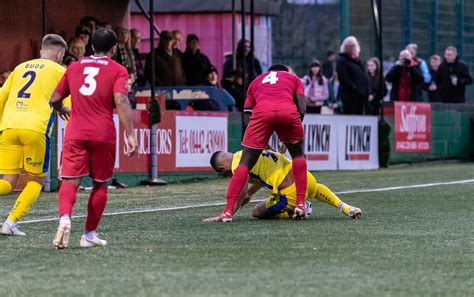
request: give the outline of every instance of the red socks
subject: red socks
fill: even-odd
[[[60,187],[58,195],[59,215],[60,217],[64,215],[68,215],[71,216],[72,214],[73,208],[76,201],[77,191],[77,185],[73,183],[65,181],[63,181]]]
[[[297,205],[304,204],[304,199],[306,194],[307,186],[307,165],[306,161],[304,157],[297,157],[292,160],[293,172],[295,183],[297,195]]]
[[[229,212],[230,214],[234,214],[234,209],[236,201],[247,181],[249,170],[246,166],[239,165],[234,172],[233,176],[228,187],[227,194],[227,202],[225,207],[224,212]]]
[[[106,206],[107,198],[107,187],[94,187],[90,195],[88,205],[88,210],[87,214],[85,230],[88,231],[92,231],[96,230]]]

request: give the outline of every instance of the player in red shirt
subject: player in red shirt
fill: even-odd
[[[268,72],[261,74],[250,84],[244,108],[244,113],[251,113],[250,121],[242,142],[243,150],[240,162],[234,173],[227,192],[227,203],[223,212],[218,217],[206,219],[206,221],[226,222],[231,221],[234,213],[234,208],[237,198],[244,196],[249,172],[256,163],[263,149],[267,148],[269,139],[274,131],[278,134],[279,138],[287,147],[292,157],[293,168],[297,197],[293,218],[298,219],[304,218],[305,209],[304,202],[307,185],[307,167],[303,148],[304,133],[302,122],[306,108],[303,87],[301,81],[297,76],[290,74],[288,68],[283,65],[277,64],[270,67]]]
[[[110,58],[116,53],[117,38],[114,32],[108,29],[103,28],[96,31],[92,37],[92,43],[95,55],[83,58],[69,67],[57,87],[51,98],[51,102],[60,115],[68,118],[68,112],[64,112],[62,100],[71,94],[72,106],[70,120],[65,133],[60,172],[61,184],[58,201],[60,221],[58,229],[53,241],[54,247],[60,249],[67,248],[71,229],[71,216],[81,178],[89,175],[93,181],[93,188],[90,194],[84,235],[81,236],[80,247],[104,246],[107,242],[97,237],[96,230],[106,205],[108,181],[112,176],[114,167],[116,151],[116,131],[113,120],[113,111],[115,107],[122,123],[125,127],[129,149],[129,155],[134,155],[138,146],[135,138],[130,106],[127,95],[129,91],[128,82],[128,71]]]

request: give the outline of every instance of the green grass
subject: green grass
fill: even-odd
[[[110,243],[105,249],[78,249],[78,242],[85,219],[74,219],[70,250],[54,251],[50,245],[58,222],[44,222],[21,225],[27,236],[22,238],[0,237],[0,296],[268,296],[272,295],[339,296],[472,296],[474,284],[474,225],[473,214],[474,183],[466,184],[370,193],[359,193],[340,195],[343,200],[364,209],[363,217],[358,222],[348,219],[329,206],[318,202],[314,204],[314,217],[305,221],[258,221],[250,217],[250,206],[238,213],[233,224],[201,223],[202,219],[217,214],[222,207],[206,207],[104,217],[99,231]],[[383,170],[363,172],[322,172],[316,174],[317,179],[335,191],[449,181],[474,178],[474,163],[444,163],[415,166],[402,166]],[[140,188],[112,191],[109,196],[108,212],[171,207],[224,201],[227,180],[221,179],[156,188]],[[55,217],[56,212],[56,193],[43,195],[25,220]],[[0,211],[6,215],[14,201],[15,196],[7,196],[0,199]],[[74,213],[85,214],[87,194],[81,193]],[[258,198],[264,198],[266,193],[260,193]]]

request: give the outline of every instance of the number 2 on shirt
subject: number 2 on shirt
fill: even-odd
[[[266,75],[262,81],[262,84],[269,83],[270,83],[270,85],[276,84],[278,80],[277,73],[276,71],[271,71],[267,76]]]
[[[84,83],[79,90],[81,94],[85,96],[89,96],[93,94],[95,91],[97,86],[97,82],[94,78],[99,74],[99,68],[95,67],[85,67],[84,70],[83,74],[87,75],[84,80]]]

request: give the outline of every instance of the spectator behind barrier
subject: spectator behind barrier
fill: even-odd
[[[374,57],[367,60],[367,69],[369,77],[370,86],[370,90],[367,107],[366,114],[373,115],[380,115],[380,107],[384,97],[387,93],[387,89],[386,85],[385,80],[381,72],[380,61],[378,58]]]
[[[332,80],[334,77],[335,70],[336,66],[337,56],[335,52],[331,51],[327,51],[326,56],[326,58],[322,65],[322,72],[323,76],[327,78],[328,80]]]
[[[439,77],[439,68],[441,64],[441,58],[439,55],[435,54],[430,57],[430,70],[431,80],[427,87],[429,102],[441,102],[441,98],[439,93],[439,89],[437,83],[439,80],[438,75]]]
[[[91,36],[96,30],[99,22],[98,19],[92,16],[84,16],[80,21],[80,25],[87,27],[91,33]]]
[[[306,100],[306,113],[321,113],[321,108],[329,97],[328,79],[322,75],[322,66],[320,62],[316,60],[309,65],[308,74],[303,77],[304,92]]]
[[[85,54],[83,55],[88,56],[93,54],[93,53],[91,41],[91,32],[88,27],[81,25],[80,25],[76,27],[75,32],[75,36],[76,38],[80,38],[84,43],[86,46]]]
[[[394,66],[391,69],[386,76],[386,80],[392,83],[392,86],[390,98],[393,101],[417,101],[417,86],[423,83],[423,77],[422,75],[414,63],[411,53],[407,49],[400,52],[399,58],[399,62]]]
[[[221,83],[223,88],[234,98],[235,102],[235,107],[239,112],[243,112],[243,108],[245,99],[243,92],[243,75],[241,69],[237,69],[232,72],[232,76],[222,80]]]
[[[252,54],[250,41],[246,40],[240,40],[237,45],[236,60],[236,68],[243,69],[243,64],[242,55],[245,54],[245,73],[243,73],[246,89],[249,85],[258,75],[262,74],[262,69],[259,61],[254,55],[254,61],[253,66],[250,58]],[[223,78],[225,79],[232,76],[232,72],[234,71],[233,64],[233,57],[228,55],[223,66]],[[250,75],[252,67],[253,69],[253,76]]]
[[[116,29],[117,39],[117,50],[114,58],[118,63],[122,65],[127,69],[128,73],[133,75],[134,79],[136,76],[135,58],[133,52],[131,44],[130,32],[129,29],[123,27],[119,27]]]
[[[198,36],[194,34],[188,34],[186,42],[187,45],[186,50],[182,56],[182,60],[184,71],[186,75],[186,83],[191,86],[198,85],[206,85],[206,75],[211,67],[212,66],[207,56],[201,53],[200,48],[200,44]]]
[[[8,77],[11,73],[11,71],[7,70],[3,70],[5,71],[0,72],[0,87],[2,87],[5,82],[8,78]]]
[[[155,55],[155,81],[151,82],[151,54],[147,55],[145,67],[145,74],[148,81],[156,86],[185,86],[185,78],[181,62],[181,58],[173,51],[173,37],[170,31],[162,31],[160,34],[160,41],[158,47],[154,49]]]
[[[208,100],[201,100],[192,100],[186,109],[188,110],[211,111],[219,111],[220,109],[219,105],[216,101],[212,99]],[[211,65],[209,69],[204,73],[205,81],[204,85],[207,86],[216,88],[220,89],[217,70],[214,65]]]
[[[408,44],[405,49],[409,51],[411,53],[412,57],[412,66],[417,68],[419,71],[423,76],[423,81],[420,83],[416,85],[416,101],[422,102],[423,101],[423,88],[424,84],[429,84],[431,81],[431,76],[427,64],[423,59],[419,58],[417,58],[417,55],[418,45],[413,43],[412,44]]]
[[[441,98],[444,103],[465,103],[465,91],[466,85],[472,84],[472,78],[469,72],[469,68],[465,63],[461,62],[457,54],[457,49],[453,46],[448,46],[445,51],[445,60],[440,66],[438,80],[439,91]]]
[[[63,67],[67,68],[73,63],[79,61],[77,60],[79,59],[72,55],[65,55],[61,64]]]
[[[343,104],[343,114],[355,114],[362,115],[369,96],[369,79],[366,71],[359,57],[360,55],[360,48],[359,43],[354,36],[348,36],[343,42],[340,48],[340,52],[336,68],[337,73],[340,83],[339,94]]]
[[[137,29],[131,29],[130,32],[131,44],[132,50],[134,57],[134,61],[136,72],[136,85],[140,87],[142,87],[146,85],[146,80],[144,67],[141,59],[140,58],[140,54],[139,50],[141,41],[141,34],[139,30]]]
[[[173,38],[172,43],[172,47],[174,52],[180,57],[182,57],[183,53],[181,50],[182,34],[179,30],[173,30],[171,33]]]
[[[78,37],[75,37],[71,39],[68,45],[68,47],[67,54],[75,56],[78,59],[84,57],[86,50],[86,45],[82,39]]]

